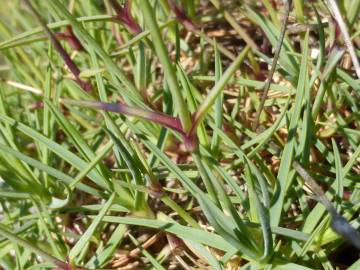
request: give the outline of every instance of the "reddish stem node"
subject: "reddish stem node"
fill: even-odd
[[[140,33],[141,33],[141,29],[139,25],[131,14],[130,5],[129,1],[125,1],[125,3],[123,7],[116,1],[118,0],[109,0],[110,3],[117,15],[112,18],[116,21],[118,21],[125,25],[132,34],[136,35]]]
[[[187,15],[185,11],[177,6],[173,0],[168,0],[168,5],[169,3],[170,8],[175,15],[178,20],[179,20],[181,24],[183,24],[185,28],[192,32],[196,31],[198,27],[195,24]]]

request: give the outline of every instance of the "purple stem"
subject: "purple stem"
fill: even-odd
[[[115,112],[126,115],[140,118],[148,120],[159,124],[163,126],[167,127],[176,131],[183,135],[185,135],[179,118],[173,117],[163,113],[146,110],[134,107],[121,103],[107,103],[95,101],[86,101],[68,100],[64,99],[63,102],[66,104],[99,109],[101,110]]]
[[[83,81],[80,77],[80,70],[70,57],[69,55],[62,46],[56,37],[50,30],[42,19],[40,15],[31,4],[29,0],[24,0],[24,1],[35,16],[43,28],[45,32],[48,36],[56,50],[57,50],[70,70],[74,76],[75,77],[75,81],[87,92],[91,91],[92,87],[90,83]]]
[[[129,1],[125,1],[124,7],[120,7],[122,6],[116,1],[118,0],[109,0],[110,3],[117,15],[113,18],[119,21],[125,25],[134,35],[141,33],[141,29],[139,25],[132,16],[131,14]]]
[[[77,51],[84,50],[84,49],[81,43],[77,37],[75,35],[73,31],[71,26],[68,26],[66,29],[67,38],[66,38],[69,44],[74,50],[79,50]]]
[[[196,25],[193,22],[186,14],[184,10],[179,8],[174,2],[173,0],[168,0],[168,5],[169,3],[170,8],[173,12],[178,20],[185,26],[185,28],[191,31],[196,31],[197,29]]]

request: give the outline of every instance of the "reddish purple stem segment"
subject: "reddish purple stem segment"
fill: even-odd
[[[55,35],[58,39],[67,41],[71,48],[75,50],[80,51],[84,50],[84,49],[81,43],[78,38],[74,34],[71,26],[67,26],[66,31],[63,33],[56,33]]]
[[[130,5],[129,1],[125,1],[125,3],[123,7],[116,1],[118,0],[109,0],[110,3],[117,15],[114,18],[114,20],[119,21],[126,26],[131,33],[135,35],[141,33],[141,29],[139,25],[136,21],[131,14]]]
[[[126,115],[140,118],[145,119],[171,129],[178,132],[182,136],[185,147],[189,152],[194,152],[198,147],[198,140],[196,132],[196,123],[194,123],[189,133],[185,133],[179,118],[170,116],[166,114],[159,112],[155,112],[134,107],[132,107],[122,103],[107,103],[95,101],[89,101],[67,100],[63,100],[63,102],[69,105],[74,105],[83,107],[87,107],[107,111],[115,112]]]
[[[80,78],[80,71],[78,67],[73,61],[69,55],[62,46],[56,36],[51,31],[43,20],[38,12],[31,4],[29,0],[24,0],[24,1],[35,16],[44,30],[46,34],[49,38],[55,48],[61,56],[71,72],[74,76],[76,81],[82,89],[88,92],[92,91],[92,85],[89,83],[85,81]],[[72,30],[70,30],[71,32],[70,34],[68,29],[68,35],[73,35],[74,37]]]
[[[178,118],[170,116],[160,112],[155,112],[134,107],[121,103],[108,103],[93,101],[88,101],[66,100],[62,100],[67,104],[99,109],[101,110],[115,112],[130,116],[132,116],[148,120],[161,125],[172,129],[182,134],[184,134],[182,126],[180,121]]]
[[[178,20],[184,25],[184,27],[190,31],[194,31],[193,32],[197,30],[197,26],[194,23],[187,15],[184,10],[180,8],[175,4],[173,0],[168,0],[168,5],[169,3],[170,8],[175,15]]]

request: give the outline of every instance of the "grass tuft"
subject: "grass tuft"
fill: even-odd
[[[356,56],[359,52],[359,0],[345,1],[226,1],[154,0],[44,1],[25,0],[21,1],[3,1],[0,16],[0,266],[4,270],[62,269],[358,269],[360,244],[359,224],[360,196],[359,68]]]

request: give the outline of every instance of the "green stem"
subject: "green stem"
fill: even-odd
[[[169,86],[170,91],[173,97],[175,106],[178,111],[182,126],[185,132],[189,131],[191,127],[191,121],[190,114],[188,110],[179,88],[177,78],[175,72],[174,67],[171,62],[162,37],[161,32],[158,25],[156,21],[154,12],[148,0],[144,0],[142,3],[142,12],[144,17],[145,23],[150,31],[155,49],[160,61],[164,68],[165,78]]]

